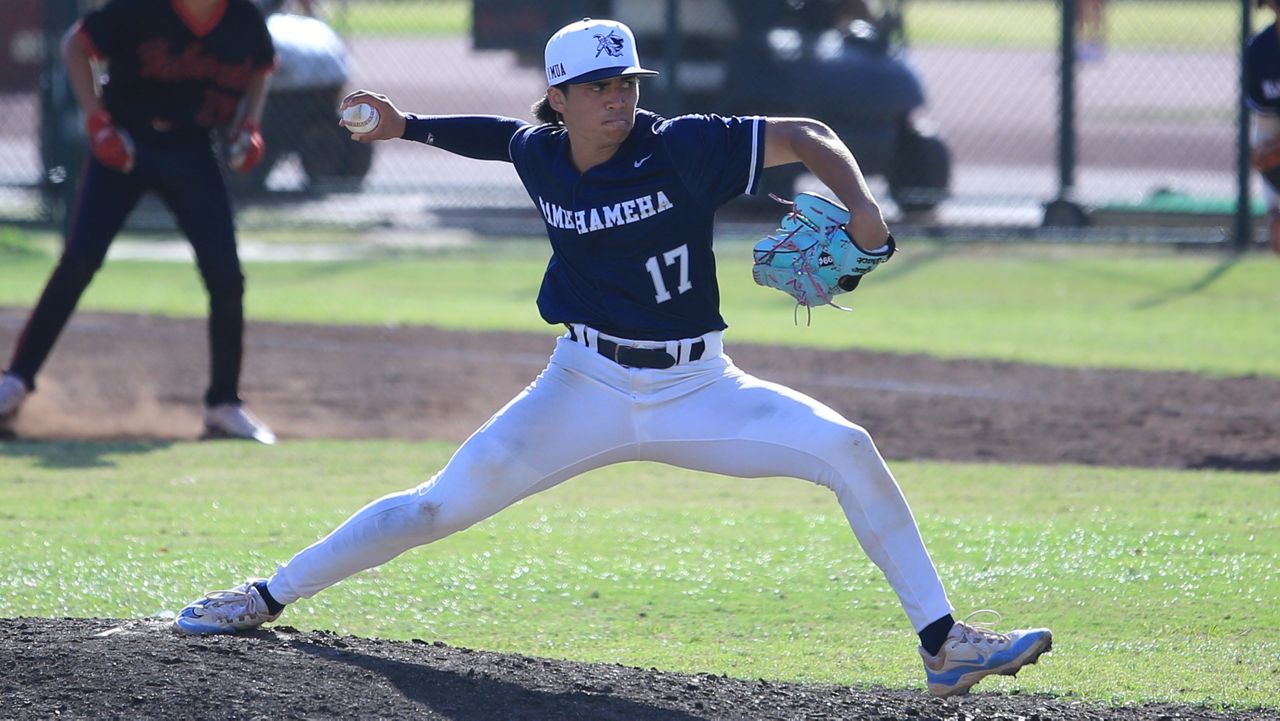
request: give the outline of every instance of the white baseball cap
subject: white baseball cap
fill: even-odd
[[[585,18],[559,29],[548,41],[545,50],[545,66],[548,86],[566,83],[580,84],[618,76],[654,76],[660,73],[640,67],[633,32],[625,25],[616,21]]]

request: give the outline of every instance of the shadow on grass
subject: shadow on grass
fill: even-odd
[[[1136,302],[1134,308],[1140,310],[1151,309],[1199,292],[1207,288],[1224,275],[1238,262],[1239,258],[1238,254],[1231,254],[1222,258],[1215,266],[1211,268],[1200,278],[1185,286],[1158,293]]]
[[[1256,458],[1242,458],[1223,455],[1209,455],[1197,462],[1190,465],[1191,469],[1200,469],[1267,473],[1280,472],[1280,455],[1275,455]]]
[[[0,458],[26,458],[35,459],[39,467],[54,469],[80,469],[114,467],[118,465],[108,456],[145,454],[165,449],[173,445],[174,441],[149,440],[145,441],[26,441],[0,435]]]

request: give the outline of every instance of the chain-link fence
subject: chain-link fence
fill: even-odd
[[[618,17],[635,29],[643,59],[664,74],[644,86],[641,105],[667,113],[703,111],[813,116],[830,123],[853,149],[892,219],[943,228],[1034,229],[1049,223],[1162,229],[1158,235],[1228,238],[1239,195],[1240,50],[1243,30],[1271,22],[1270,12],[1249,18],[1250,0],[823,0],[289,0],[268,19],[280,58],[264,126],[270,154],[258,173],[234,179],[242,225],[418,223],[440,212],[531,208],[510,165],[462,159],[430,147],[400,142],[360,146],[337,128],[334,109],[343,92],[359,87],[386,93],[401,109],[434,113],[490,113],[528,117],[528,107],[545,91],[540,48],[554,28],[583,15]],[[95,0],[0,0],[0,92],[6,112],[0,127],[0,220],[56,225],[70,197],[85,141],[55,52],[63,30]],[[792,168],[770,172],[770,188],[783,194],[816,182]],[[133,222],[146,225],[149,210],[142,207]]]

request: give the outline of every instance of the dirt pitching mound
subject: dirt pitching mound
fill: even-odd
[[[1170,705],[1110,708],[1050,697],[977,693],[961,699],[932,699],[922,692],[804,685],[669,673],[617,665],[587,664],[465,650],[425,641],[393,642],[296,631],[286,626],[237,636],[192,638],[173,634],[160,620],[0,619],[0,692],[6,718],[348,718],[447,719],[453,721],[691,721],[697,719],[863,719],[871,721],[1086,721],[1156,721],[1266,718],[1261,712],[1234,712]]]

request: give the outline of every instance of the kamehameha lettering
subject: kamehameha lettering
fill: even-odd
[[[553,227],[570,230],[575,230],[581,235],[596,231],[637,222],[653,216],[674,207],[665,193],[659,190],[656,194],[643,196],[611,205],[575,211],[565,209],[540,197],[538,201],[547,224]]]
[[[595,56],[598,57],[603,52],[612,57],[618,57],[622,56],[624,40],[621,36],[615,35],[615,31],[611,29],[608,34],[596,34],[593,36],[598,42],[597,50]]]

